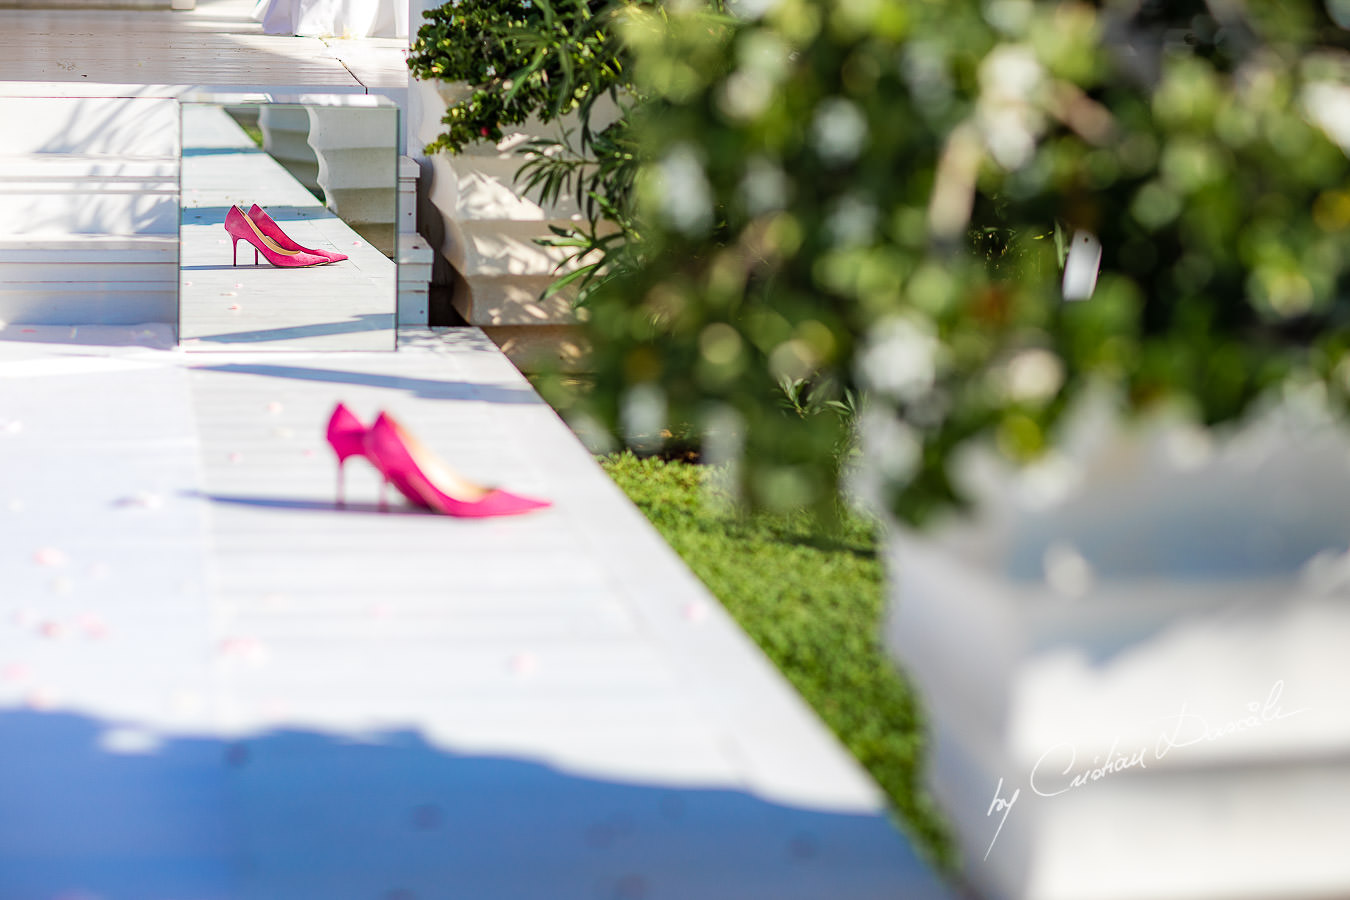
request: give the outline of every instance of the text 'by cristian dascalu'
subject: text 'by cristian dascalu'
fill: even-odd
[[[1246,704],[1246,714],[1214,726],[1202,716],[1188,711],[1184,703],[1178,713],[1164,718],[1156,741],[1151,745],[1137,746],[1121,753],[1118,738],[1107,753],[1080,762],[1076,748],[1068,743],[1056,745],[1042,754],[1028,775],[1027,785],[1033,794],[1040,797],[1054,797],[1082,788],[1129,769],[1147,769],[1150,762],[1160,761],[1174,750],[1251,731],[1307,711],[1303,709],[1287,711],[1280,706],[1285,683],[1281,680],[1274,683],[1263,702],[1258,700]],[[1004,779],[1000,778],[985,816],[998,816],[998,826],[983,858],[987,859],[1022,792],[1020,787],[1005,795]]]

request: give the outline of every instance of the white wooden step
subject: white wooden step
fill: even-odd
[[[452,301],[459,312],[470,324],[486,326],[547,325],[571,325],[577,322],[572,306],[573,291],[562,291],[541,300],[542,292],[555,280],[553,276],[479,276],[464,277]]]
[[[449,163],[457,179],[453,216],[460,221],[479,219],[507,219],[540,221],[570,219],[581,212],[573,194],[562,194],[556,203],[542,204],[533,191],[528,197],[515,177],[525,160],[519,156],[503,157],[458,156]]]

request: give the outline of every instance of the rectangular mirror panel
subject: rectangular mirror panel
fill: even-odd
[[[179,328],[180,343],[189,350],[394,350],[396,345],[397,108],[379,98],[334,96],[303,103],[186,102],[182,106],[182,185]]]

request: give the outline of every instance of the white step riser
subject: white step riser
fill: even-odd
[[[47,236],[58,237],[70,234],[117,235],[156,234],[168,235],[177,233],[179,211],[176,191],[163,190],[156,193],[146,191],[121,193],[108,191],[83,195],[76,192],[32,194],[0,193],[0,235]]]
[[[178,106],[174,100],[146,98],[0,98],[0,122],[23,122],[23,127],[0,129],[0,156],[14,156],[68,154],[80,156],[177,159],[179,152]]]
[[[470,324],[489,326],[533,325],[570,325],[576,323],[570,292],[561,292],[541,301],[540,296],[552,281],[551,277],[516,277],[502,278],[471,277],[466,279],[467,297],[456,297],[455,305]]]
[[[92,262],[59,264],[47,263],[12,263],[0,262],[0,289],[12,288],[18,285],[33,285],[66,283],[91,285],[160,282],[176,285],[178,278],[177,263],[96,263]]]
[[[178,291],[176,283],[166,289],[161,281],[141,284],[127,283],[115,285],[46,285],[34,290],[16,289],[6,286],[0,287],[0,321],[9,323],[43,325],[140,324],[159,322],[175,322],[177,318]]]

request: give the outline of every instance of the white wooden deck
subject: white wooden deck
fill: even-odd
[[[186,353],[173,347],[168,329],[10,327],[0,332],[0,803],[0,898],[52,896],[77,889],[102,897],[337,898],[354,897],[591,898],[923,898],[944,896],[884,815],[874,786],[505,359],[475,328],[405,334],[399,353]],[[333,462],[321,434],[327,413],[341,399],[366,419],[387,408],[465,474],[555,501],[554,509],[513,519],[460,520],[411,511],[377,512],[375,477],[361,459],[350,462],[349,509],[333,506]]]
[[[302,90],[314,93],[380,93],[402,103],[407,93],[406,43],[390,39],[349,40],[265,35],[249,16],[253,0],[199,0],[196,10],[48,10],[0,9],[0,93],[46,95],[178,96],[191,90],[227,92],[254,91],[261,93]]]
[[[182,224],[181,228],[180,337],[189,349],[360,350],[391,350],[395,349],[396,265],[328,210],[268,154],[262,152],[222,108],[210,104],[183,104]],[[231,240],[222,224],[232,204],[247,210],[253,201],[261,204],[300,245],[343,252],[350,258],[331,265],[298,269],[276,268],[264,259],[256,264],[252,246],[240,241],[236,266]],[[393,128],[388,129],[390,180],[394,180]]]

